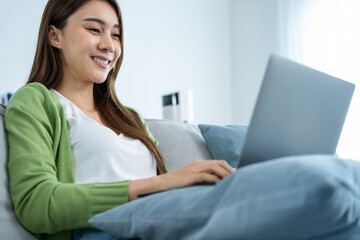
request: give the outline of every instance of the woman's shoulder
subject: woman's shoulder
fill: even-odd
[[[42,101],[44,101],[48,98],[52,97],[49,89],[41,83],[36,82],[34,83],[30,83],[23,86],[16,91],[10,99],[9,104],[9,106],[11,106],[13,101],[19,103],[19,101],[27,103]]]
[[[49,91],[43,84],[36,82],[34,83],[30,83],[23,86],[16,91],[11,98],[11,99],[16,98],[32,98],[36,97],[45,96]]]
[[[13,95],[10,99],[7,107],[7,111],[13,108],[29,109],[29,111],[41,108],[50,109],[46,106],[52,105],[51,108],[54,106],[54,102],[55,100],[53,95],[47,87],[40,83],[30,83],[18,89]]]

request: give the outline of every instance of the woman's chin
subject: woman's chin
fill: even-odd
[[[96,84],[101,84],[105,82],[106,81],[106,77],[96,77],[98,78],[94,78],[93,77],[92,82]]]
[[[104,79],[100,81],[94,81],[95,84],[101,84],[105,82],[107,80],[105,79]]]

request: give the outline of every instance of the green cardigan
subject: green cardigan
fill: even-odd
[[[74,184],[74,163],[69,138],[65,113],[55,93],[39,83],[31,83],[21,88],[14,94],[9,102],[5,115],[5,124],[8,137],[9,149],[9,160],[8,167],[10,183],[10,191],[16,214],[21,223],[30,231],[34,233],[40,239],[55,239],[62,240],[71,239],[71,229],[86,228],[92,227],[87,221],[96,214],[128,202],[128,188],[130,180],[108,183]],[[153,141],[157,142],[149,131],[144,120],[142,119]]]

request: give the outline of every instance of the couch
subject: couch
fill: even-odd
[[[164,120],[147,119],[148,126],[153,135],[158,139],[160,149],[164,157],[166,166],[170,171],[186,165],[196,159],[212,159],[212,156],[198,127],[194,125]],[[13,210],[8,187],[7,160],[8,154],[7,147],[7,140],[4,123],[5,108],[0,105],[0,161],[1,165],[0,172],[0,179],[1,183],[0,194],[0,238],[5,237],[4,239],[13,240],[33,240],[35,239],[18,221]]]
[[[234,174],[220,183],[233,188],[218,188],[206,195],[206,199],[193,201],[191,194],[195,191],[209,191],[200,186],[189,188],[171,190],[171,193],[159,193],[125,204],[93,217],[91,223],[103,230],[119,236],[140,237],[147,239],[173,239],[332,239],[360,239],[360,162],[338,158],[333,156],[310,156],[296,156],[271,160],[261,164],[254,164],[240,169]],[[186,165],[196,159],[220,159],[213,153],[214,146],[210,145],[201,125],[194,125],[164,120],[146,119],[151,132],[157,139],[167,167],[171,171]],[[34,236],[19,223],[14,213],[9,193],[7,167],[7,138],[4,126],[5,107],[0,106],[0,179],[1,183],[0,194],[0,239],[10,239],[35,240]],[[224,210],[216,213],[224,213],[216,216],[212,219],[219,228],[205,231],[197,231],[207,227],[208,218],[204,215],[195,225],[192,220],[197,211],[205,208],[208,213],[217,207]],[[233,199],[233,190],[239,191],[238,198]],[[162,221],[153,222],[154,217],[161,217]],[[210,201],[222,196],[221,202]],[[235,203],[236,209],[227,207]],[[136,225],[131,221],[137,216]],[[190,201],[193,208],[187,207]],[[236,129],[243,133],[245,129]],[[195,237],[199,232],[202,237]]]

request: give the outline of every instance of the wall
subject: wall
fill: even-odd
[[[131,0],[119,0],[123,13],[125,33],[125,59],[117,80],[116,89],[119,97],[122,102],[137,109],[145,118],[162,118],[161,95],[183,89],[192,88],[194,95],[194,117],[196,122],[224,124],[232,122],[232,115],[230,53],[230,32],[229,1],[209,0]],[[0,94],[18,89],[26,82],[30,71],[34,55],[38,30],[42,13],[47,1],[43,0],[32,1],[24,0],[17,1],[0,2],[0,26],[2,33],[0,40],[0,50],[3,56],[0,60]]]
[[[216,0],[136,0],[128,1],[120,1],[125,21],[125,58],[123,68],[119,74],[117,87],[120,98],[124,103],[135,107],[147,117],[160,118],[162,114],[161,101],[161,95],[188,88],[193,89],[194,97],[194,117],[196,122],[225,124],[231,122],[232,116],[230,53],[230,33],[229,2]]]
[[[1,59],[0,57],[0,94],[10,91],[13,92],[26,83],[30,72],[35,51],[38,31],[41,19],[42,13],[47,1],[43,0],[30,1],[24,0],[20,0],[18,1],[1,1],[0,6],[0,27],[1,31],[0,44]]]
[[[134,107],[146,118],[162,118],[161,95],[184,89],[191,88],[194,93],[194,115],[196,123],[223,124],[249,124],[267,61],[270,53],[279,53],[279,33],[277,21],[277,0],[131,0],[118,0],[123,11],[125,39],[125,58],[116,83],[116,90],[121,101],[126,105]],[[43,0],[32,1],[21,0],[0,2],[0,27],[3,33],[0,39],[0,50],[4,57],[0,58],[0,94],[10,91],[14,92],[26,82],[30,71],[35,50],[38,30],[42,13],[47,1]]]
[[[280,54],[278,20],[278,9],[277,0],[231,0],[230,4],[231,6],[231,54],[233,102],[233,122],[237,124],[249,124],[265,70],[268,59],[271,53]]]

